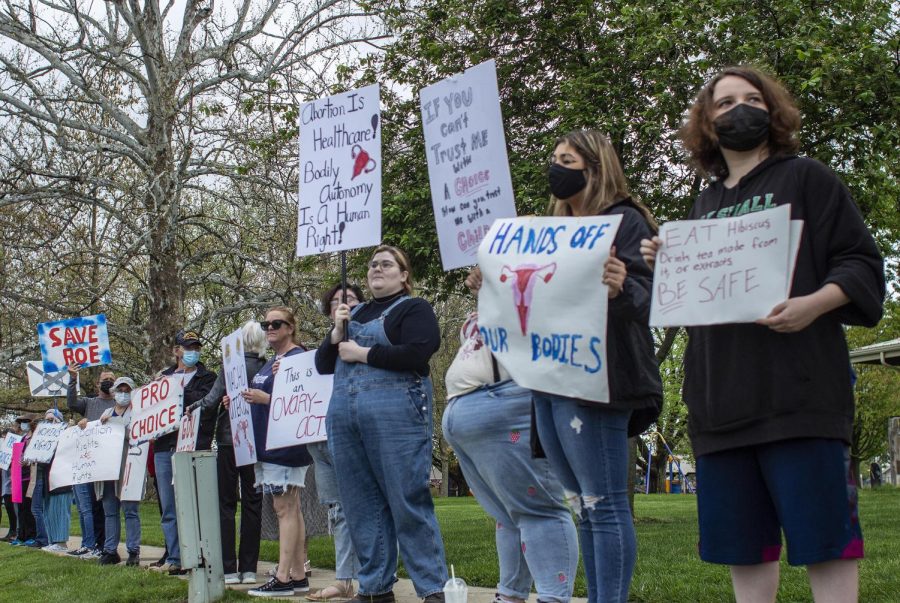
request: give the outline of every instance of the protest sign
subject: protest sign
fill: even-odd
[[[67,428],[61,436],[50,472],[50,490],[64,486],[101,481],[113,481],[119,479],[125,441],[125,425],[110,422],[103,424],[98,421],[92,421],[85,429],[75,426]]]
[[[145,478],[146,474],[150,443],[146,442],[137,446],[133,446],[129,447],[124,463],[121,481],[120,496],[120,500],[127,501],[141,501],[143,497]]]
[[[268,450],[327,440],[325,420],[331,396],[333,375],[320,375],[315,367],[315,350],[282,358],[278,372],[274,379],[273,390],[270,405],[266,446]]]
[[[176,452],[191,452],[195,451],[199,433],[199,426],[201,410],[198,408],[190,413],[182,416],[176,448]]]
[[[498,92],[495,61],[489,60],[464,72],[422,89],[420,93],[420,103],[432,200],[444,270],[475,264],[479,244],[495,219],[515,216],[516,212]]]
[[[479,329],[486,345],[516,382],[523,387],[587,400],[609,402],[606,349],[608,288],[602,281],[603,267],[621,220],[619,215],[577,218],[517,218],[496,220],[479,247],[478,262],[484,276],[478,303]]]
[[[10,467],[11,486],[12,488],[11,498],[13,503],[23,503],[23,498],[22,461],[22,457],[25,445],[21,440],[12,444],[12,457]]]
[[[10,468],[12,462],[13,444],[14,444],[23,440],[24,436],[8,432],[2,440],[0,440],[0,469],[8,471]]]
[[[802,225],[791,225],[789,204],[733,218],[666,222],[660,229],[661,245],[656,258],[650,320],[652,326],[690,326],[750,322],[767,316],[774,306],[788,298]],[[798,239],[792,242],[792,229]]]
[[[68,386],[70,379],[68,371],[46,372],[43,369],[43,365],[42,361],[27,361],[26,368],[31,396],[36,397],[59,397],[66,396]],[[79,381],[81,379],[76,375],[76,391],[79,391],[80,385]]]
[[[255,463],[257,458],[255,439],[249,404],[244,398],[241,392],[248,388],[247,371],[244,356],[242,330],[238,329],[221,340],[223,364],[223,370],[225,374],[226,391],[230,399],[230,403],[228,408],[236,465],[241,466]]]
[[[66,428],[67,424],[60,422],[54,422],[44,421],[37,424],[31,439],[23,457],[24,463],[50,463],[54,455],[60,437]]]
[[[178,429],[183,411],[183,389],[181,373],[162,377],[132,392],[132,418],[129,427],[129,444],[133,446],[154,439]]]
[[[59,321],[38,324],[37,329],[43,364],[43,370],[48,373],[63,371],[72,364],[82,367],[110,364],[111,356],[105,314],[77,317]]]
[[[381,139],[379,86],[372,85],[363,88],[305,103],[300,107],[299,126],[299,151],[300,173],[297,242],[297,256],[304,256],[376,245],[381,242]]]

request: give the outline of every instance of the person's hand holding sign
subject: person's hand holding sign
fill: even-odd
[[[249,403],[266,405],[270,403],[270,395],[263,390],[255,389],[246,389],[241,392],[244,399]]]
[[[610,255],[604,266],[603,283],[609,287],[608,297],[612,299],[616,298],[622,291],[624,286],[624,282],[627,275],[627,271],[625,263],[615,257],[616,248],[612,247],[610,251]]]
[[[344,325],[348,323],[350,319],[350,307],[347,303],[342,303],[334,310],[334,325],[331,332],[331,344],[338,344],[343,341],[344,335]]]
[[[367,363],[367,359],[370,348],[361,346],[354,341],[350,340],[339,344],[339,354],[342,361],[350,363]]]
[[[655,236],[650,239],[642,239],[640,245],[640,252],[644,260],[651,269],[653,269],[655,264],[655,259],[663,240],[659,237]]]

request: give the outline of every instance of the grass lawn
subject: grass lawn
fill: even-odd
[[[728,568],[701,563],[696,552],[697,531],[695,498],[689,495],[636,495],[638,561],[631,591],[631,600],[648,603],[695,602],[718,602],[732,600]],[[0,546],[0,601],[79,601],[78,593],[91,592],[90,601],[182,601],[186,596],[186,584],[128,568],[104,568],[76,560],[62,559],[19,547]],[[860,503],[867,558],[861,564],[861,601],[886,603],[900,601],[900,489],[884,488],[878,491],[860,491]],[[472,498],[436,499],[437,514],[444,538],[448,562],[454,563],[457,574],[473,585],[493,587],[498,580],[496,554],[493,538],[494,524]],[[783,561],[779,602],[812,601],[804,570],[790,567]],[[142,505],[143,542],[162,547],[163,542],[156,503]],[[310,557],[314,566],[333,567],[333,543],[328,537],[317,537],[310,542]],[[262,542],[261,556],[263,560],[277,561],[277,542]],[[586,596],[583,572],[579,569],[575,595]],[[73,513],[73,533],[77,533],[77,515]],[[242,596],[232,593],[229,600],[243,600]]]

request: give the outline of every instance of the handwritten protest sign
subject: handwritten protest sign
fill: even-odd
[[[61,397],[66,395],[70,377],[68,371],[48,372],[43,371],[43,361],[28,361],[26,364],[26,369],[31,396],[36,397]],[[80,379],[76,375],[76,392],[80,389]]]
[[[516,212],[498,92],[495,61],[489,60],[464,72],[422,89],[419,94],[432,199],[444,271],[475,263],[479,244],[495,219],[515,216]]]
[[[141,501],[143,497],[145,478],[146,474],[150,443],[146,442],[137,446],[133,446],[129,447],[125,460],[121,479],[120,500],[127,501]]]
[[[106,317],[102,314],[83,317],[77,317],[59,321],[37,324],[37,330],[42,357],[44,371],[50,373],[62,371],[72,364],[85,367],[108,364],[111,362],[111,352],[108,338]]]
[[[379,89],[376,84],[363,88],[305,103],[300,107],[299,128],[300,183],[299,188],[297,255],[304,256],[376,245],[381,242],[381,142]]]
[[[772,308],[787,298],[802,226],[793,225],[797,240],[792,241],[789,204],[733,218],[666,222],[660,229],[661,246],[656,259],[650,321],[651,326],[689,326],[749,322],[767,316]]]
[[[479,328],[485,343],[517,383],[524,387],[581,399],[603,402],[609,402],[606,350],[608,287],[602,283],[603,267],[621,220],[619,215],[578,218],[518,218],[496,220],[479,247],[478,262],[483,274],[483,283],[478,297]]]
[[[37,425],[23,457],[25,463],[50,463],[54,455],[59,439],[67,426],[65,423],[44,421],[37,424]]]
[[[326,440],[325,419],[331,396],[333,375],[320,375],[314,367],[315,350],[283,358],[274,381],[269,416],[266,446],[268,450]]]
[[[132,392],[132,418],[129,427],[129,442],[132,447],[179,429],[183,410],[183,394],[182,375],[176,374],[162,377]]]
[[[119,479],[125,441],[125,425],[108,422],[102,425],[99,421],[89,422],[85,429],[75,426],[66,429],[60,439],[50,472],[50,490],[65,486],[100,481],[113,481]]]
[[[7,471],[10,469],[12,461],[13,445],[14,444],[23,440],[24,436],[8,432],[2,440],[0,440],[0,469]]]
[[[255,446],[255,438],[249,403],[244,398],[241,392],[248,388],[246,363],[244,357],[242,330],[238,329],[221,340],[223,364],[223,370],[225,374],[226,391],[230,399],[228,410],[236,463],[237,467],[256,463],[257,453]]]
[[[178,438],[176,445],[176,452],[195,452],[199,433],[200,414],[201,410],[198,408],[188,414],[184,414],[181,419],[181,423]]]

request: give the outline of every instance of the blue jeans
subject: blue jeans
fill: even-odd
[[[38,544],[43,547],[49,544],[44,515],[43,490],[44,477],[42,471],[38,471],[31,504],[31,510],[35,520],[36,528],[36,534],[35,539]]]
[[[495,536],[500,568],[500,581],[496,589],[503,596],[527,599],[534,579],[539,600],[565,602],[571,598],[578,561],[578,545],[576,531],[569,508],[565,505],[563,487],[554,474],[547,459],[531,459],[530,441],[532,392],[510,381],[489,385],[451,400],[443,416],[443,434],[453,448],[468,483],[482,507],[496,520]]]
[[[357,577],[358,562],[339,497],[336,474],[332,457],[328,450],[327,440],[306,445],[307,449],[315,461],[314,468],[317,493],[320,504],[328,506],[329,527],[334,539],[335,553],[335,576],[337,580],[349,580]]]
[[[548,459],[561,482],[578,519],[578,527],[590,603],[626,603],[636,558],[636,539],[627,497],[627,426],[631,411],[614,410],[597,404],[584,404],[575,399],[534,391],[536,421],[541,442]]]
[[[167,562],[178,567],[181,565],[179,539],[178,534],[173,476],[172,461],[173,451],[159,451],[154,453],[154,464],[161,510],[161,525],[168,553]]]
[[[120,507],[124,510],[126,539],[126,550],[130,553],[139,553],[140,548],[141,528],[137,501],[120,501],[116,486],[118,482],[108,481],[103,484],[103,495],[102,500],[105,516],[105,535],[104,552],[113,553],[117,551],[121,536],[121,526],[119,514]]]
[[[79,512],[79,520],[82,537],[81,546],[86,548],[93,549],[97,545],[94,527],[93,507],[94,501],[94,488],[92,483],[85,484],[77,484],[73,486],[73,490],[76,504]]]

